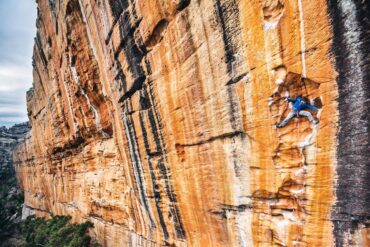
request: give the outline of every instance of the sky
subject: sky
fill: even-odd
[[[0,0],[0,126],[10,126],[16,123],[28,121],[26,105],[26,91],[32,87],[32,56],[34,39],[36,32],[35,26],[37,9],[35,0]]]

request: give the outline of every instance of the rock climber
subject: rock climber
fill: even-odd
[[[320,110],[319,109],[313,105],[309,103],[309,101],[307,97],[298,96],[297,98],[285,98],[284,102],[285,101],[293,103],[293,107],[292,110],[287,116],[280,124],[276,124],[275,127],[277,128],[281,128],[287,125],[287,124],[290,120],[296,116],[298,117],[301,116],[306,116],[309,120],[309,121],[314,123],[316,126],[319,122],[320,121],[318,119],[313,117],[311,113],[308,111],[303,110],[309,108],[310,109],[316,111]]]

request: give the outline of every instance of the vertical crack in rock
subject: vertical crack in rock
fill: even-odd
[[[307,126],[307,121],[304,117],[300,117],[297,121],[292,120],[289,125],[282,129],[276,129],[278,143],[275,149],[271,155],[274,166],[279,177],[277,180],[282,182],[277,191],[258,190],[253,193],[254,203],[253,208],[262,208],[261,212],[257,212],[258,216],[257,223],[267,231],[271,232],[271,237],[262,241],[267,244],[286,246],[290,246],[293,239],[293,245],[304,242],[304,236],[303,234],[307,213],[305,205],[306,198],[307,162],[307,148],[314,144],[317,133],[318,126]],[[294,98],[300,95],[320,98],[319,91],[320,84],[310,79],[306,79],[305,59],[302,58],[302,74],[291,73],[284,63],[281,34],[282,30],[280,29],[279,22],[284,13],[284,5],[278,0],[274,1],[264,1],[262,5],[262,10],[264,17],[264,46],[266,50],[266,65],[269,80],[274,82],[276,86],[268,100],[268,104],[272,120],[279,123],[284,119],[290,110],[287,103],[281,101],[285,97],[290,97]],[[302,32],[303,25],[302,6],[299,2],[300,30]],[[304,35],[301,35],[300,40],[301,49],[304,49]],[[290,230],[294,228],[294,233]]]
[[[305,35],[304,16],[304,12],[302,4],[302,0],[297,0],[298,2],[299,17],[300,25],[299,30],[300,28],[300,37],[301,55],[302,73],[302,77],[305,78],[307,77],[306,60],[306,46]]]
[[[73,80],[77,85],[70,85],[70,82],[63,82],[64,90],[67,95],[67,100],[71,101],[68,96],[69,92],[74,92],[74,97],[78,98],[81,104],[80,107],[81,111],[76,111],[73,109],[77,106],[70,107],[74,128],[74,129],[78,129],[80,124],[87,129],[93,126],[97,132],[101,132],[105,136],[110,136],[111,124],[102,122],[105,117],[106,112],[100,110],[100,106],[106,102],[101,83],[96,82],[100,80],[100,74],[97,61],[97,52],[94,46],[92,35],[86,15],[81,0],[70,0],[66,7],[67,41],[70,47],[68,51],[68,56],[70,59],[70,71]],[[75,122],[76,116],[76,115],[82,114],[84,118],[82,122]],[[82,32],[76,28],[80,27],[77,23],[86,28]],[[80,133],[76,133],[76,135],[86,135],[86,131],[80,131]],[[91,74],[86,73],[86,68],[91,68]],[[81,49],[87,49],[87,54],[81,53]],[[91,119],[93,123],[90,123]]]
[[[272,236],[271,241],[275,244],[285,246],[289,245],[288,239],[294,238],[295,243],[299,243],[303,241],[303,228],[306,218],[307,213],[305,208],[306,200],[306,188],[307,166],[307,151],[306,149],[314,144],[317,133],[318,126],[313,125],[308,128],[305,117],[300,117],[297,121],[292,120],[290,125],[296,125],[293,130],[287,126],[281,130],[277,130],[278,134],[278,144],[272,157],[275,168],[281,177],[283,181],[277,192],[259,191],[255,191],[254,196],[257,204],[262,203],[268,206],[268,213],[272,216],[270,220],[272,225],[271,230]],[[277,101],[270,105],[270,110],[274,117],[279,123],[284,118],[289,111],[282,101],[281,93],[285,93],[294,98],[300,95],[305,95],[308,91],[313,96],[319,96],[319,84],[309,79],[303,79],[302,75],[289,72],[284,78],[282,83],[278,84],[274,97],[279,97]],[[289,229],[294,226],[298,229],[294,235],[290,236]],[[280,78],[278,72],[276,80]],[[303,135],[298,133],[303,131]]]
[[[335,56],[336,67],[339,74],[337,78],[339,90],[339,122],[340,126],[338,136],[337,170],[336,193],[337,200],[334,206],[332,216],[335,228],[336,246],[352,245],[351,240],[360,227],[368,225],[370,218],[370,171],[369,167],[370,155],[370,139],[369,135],[370,125],[370,85],[370,59],[369,55],[370,41],[369,27],[370,3],[366,1],[343,1],[329,0],[328,3],[330,16],[332,20],[333,38],[333,46],[332,50]]]

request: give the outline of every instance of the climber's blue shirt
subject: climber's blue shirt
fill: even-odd
[[[308,108],[312,110],[318,111],[318,108],[309,103],[303,103],[302,101],[302,97],[297,97],[296,99],[290,98],[287,99],[288,101],[293,103],[293,109],[296,111],[300,111],[306,108]]]

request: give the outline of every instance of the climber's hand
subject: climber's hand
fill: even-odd
[[[319,109],[317,112],[316,116],[318,117],[316,118],[320,118],[322,110],[323,109]]]

